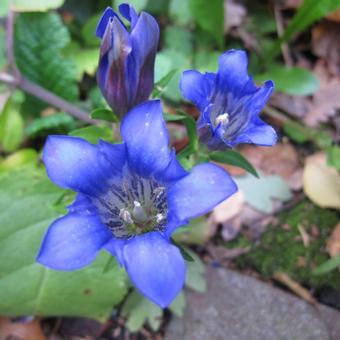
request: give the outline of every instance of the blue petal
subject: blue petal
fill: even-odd
[[[132,57],[129,59],[128,68],[130,91],[135,92],[133,97],[134,99],[130,106],[132,107],[148,99],[153,89],[154,83],[154,65],[159,39],[159,28],[156,20],[150,15],[142,11],[130,34],[131,42],[133,53],[133,61]],[[135,78],[135,84],[131,83]]]
[[[107,7],[103,13],[97,25],[96,32],[96,36],[100,38],[103,38],[106,28],[110,21],[114,17],[118,18],[120,20],[120,18],[118,16],[113,10],[111,7]],[[124,24],[120,21],[121,23],[122,25]]]
[[[255,122],[243,132],[234,139],[233,144],[234,145],[241,143],[248,143],[255,144],[261,146],[271,146],[277,143],[277,134],[275,130],[269,125],[262,121],[261,119],[257,118]]]
[[[183,97],[189,100],[195,104],[199,109],[203,113],[210,102],[210,97],[212,93],[215,79],[215,74],[211,73],[207,73],[203,76],[200,72],[193,70],[184,71],[180,80],[180,87]]]
[[[163,171],[155,176],[155,177],[163,182],[168,183],[178,180],[183,177],[187,175],[188,175],[188,173],[182,166],[176,157],[176,153],[173,149],[170,156],[171,157],[170,162],[167,168]]]
[[[57,220],[50,226],[44,239],[37,259],[38,262],[52,269],[58,270],[69,271],[81,268],[92,262],[95,258],[98,252],[107,241],[111,238],[111,234],[105,226],[104,227],[96,216],[83,216],[76,214],[69,214]]]
[[[108,162],[112,165],[112,169],[118,174],[120,174],[125,164],[127,159],[127,155],[126,148],[125,144],[113,144],[100,140],[98,146],[99,150],[104,154]]]
[[[119,5],[119,11],[124,18],[131,22],[131,28],[133,29],[138,19],[138,16],[133,6],[129,4],[124,3],[124,4]]]
[[[167,307],[174,299],[183,287],[185,279],[186,270],[184,261],[178,248],[171,244],[159,232],[151,232],[136,237],[130,240],[124,248],[124,260],[126,269],[133,283],[145,296],[158,305],[163,308]]]
[[[121,267],[125,266],[124,265],[123,249],[127,241],[124,239],[119,239],[112,237],[112,239],[103,247],[114,256],[116,257]]]
[[[148,101],[137,106],[126,115],[121,125],[121,133],[122,137],[125,142],[127,149],[130,168],[143,177],[147,177],[152,174],[161,172],[168,167],[171,158],[168,145],[169,140],[165,122],[162,114],[161,103],[158,101]]]
[[[256,88],[251,85],[250,79],[248,75],[247,68],[248,63],[247,56],[245,52],[241,50],[230,50],[220,56],[219,61],[219,66],[217,79],[217,83],[218,91],[222,94],[227,92],[231,92],[235,95],[241,96],[245,94],[244,92],[245,86],[249,86],[247,92],[256,90]]]
[[[175,215],[178,220],[183,220],[199,216],[208,212],[218,204],[236,192],[237,188],[230,175],[221,168],[213,164],[207,163],[195,166],[190,174],[175,183],[169,187],[168,196],[169,215]]]
[[[112,173],[110,165],[103,154],[99,152],[97,147],[80,138],[67,136],[49,136],[44,147],[43,154],[43,158],[49,178],[59,186],[90,195],[96,195],[105,190],[106,184]]]
[[[93,204],[90,197],[86,195],[79,193],[73,203],[67,207],[70,214],[71,213],[76,213],[80,215],[89,216],[93,215],[98,213],[97,209]]]

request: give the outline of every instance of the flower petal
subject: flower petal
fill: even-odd
[[[72,213],[65,216],[55,221],[49,228],[42,243],[37,260],[40,263],[52,269],[67,271],[78,269],[87,265],[94,260],[98,252],[107,241],[111,238],[111,234],[105,226],[104,227],[96,216],[84,216]]]
[[[199,216],[208,212],[218,204],[233,194],[237,191],[237,187],[230,175],[221,168],[213,164],[208,163],[195,166],[189,175],[178,181],[169,187],[168,197],[169,215],[175,215],[178,220],[183,220]]]
[[[112,174],[112,170],[109,163],[106,158],[98,149],[98,147],[78,137],[62,136],[49,136],[43,150],[43,161],[46,167],[47,173],[50,179],[59,186],[89,195],[96,195],[105,190],[106,183]]]
[[[123,253],[123,249],[126,243],[126,240],[124,239],[119,239],[112,237],[112,238],[104,247],[107,251],[117,258],[118,262],[119,262],[120,266],[124,266],[124,260]]]
[[[130,91],[134,90],[133,101],[131,107],[132,107],[148,99],[153,89],[154,83],[154,68],[155,58],[157,50],[159,38],[159,27],[157,21],[150,15],[144,12],[142,12],[138,18],[130,33],[131,42],[133,53],[133,61],[132,57],[129,59],[128,68]],[[132,84],[134,78],[136,80],[136,84]],[[134,74],[136,78],[133,77]]]
[[[246,130],[236,137],[233,141],[233,145],[241,143],[246,143],[255,144],[261,146],[271,146],[276,144],[278,137],[276,131],[272,127],[261,120],[261,119],[257,118],[255,122]]]
[[[180,87],[183,97],[192,102],[197,106],[202,114],[210,102],[210,97],[212,93],[215,78],[215,74],[211,73],[202,74],[195,70],[190,70],[183,72],[180,81]]]
[[[171,157],[168,167],[163,171],[155,176],[157,180],[158,179],[163,182],[168,183],[178,180],[183,177],[189,174],[189,173],[185,170],[177,159],[175,150],[174,149],[171,153],[170,157]]]
[[[145,296],[158,305],[163,308],[167,307],[171,303],[182,288],[184,284],[186,270],[184,261],[178,248],[170,243],[159,232],[151,232],[136,237],[128,241],[123,251],[124,255],[124,260],[126,269],[133,283]]]
[[[121,131],[122,137],[125,142],[127,148],[129,164],[132,170],[143,177],[147,177],[152,174],[160,172],[167,168],[171,159],[170,155],[168,134],[162,112],[160,101],[157,100],[153,101],[148,101],[139,105],[134,108],[125,116],[121,126]]]

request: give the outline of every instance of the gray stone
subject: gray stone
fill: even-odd
[[[340,340],[340,312],[322,305],[313,306],[294,296],[253,278],[225,269],[208,267],[206,275],[208,282],[208,291],[202,294],[188,290],[186,295],[187,301],[186,311],[182,318],[174,317],[168,326],[165,336],[165,340],[269,340]]]

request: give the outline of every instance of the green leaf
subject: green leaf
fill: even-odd
[[[186,286],[194,290],[202,293],[206,291],[207,287],[207,283],[204,275],[205,273],[205,267],[199,257],[192,251],[188,250],[190,254],[194,259],[194,261],[192,262],[188,262],[186,263],[187,267],[186,280]]]
[[[265,176],[260,173],[259,172],[260,178],[256,180],[253,176],[247,175],[240,177],[235,177],[234,179],[238,187],[245,195],[246,202],[253,207],[258,210],[265,213],[271,213],[273,209],[273,204],[272,199],[276,199],[282,201],[288,201],[292,196],[290,189],[286,182],[280,177],[276,175],[270,176]]]
[[[18,12],[45,12],[51,9],[55,9],[61,7],[63,4],[65,0],[11,0],[11,5],[10,3],[11,10]]]
[[[171,239],[172,243],[177,247],[178,247],[181,253],[181,254],[186,261],[190,262],[194,261],[193,257],[191,257],[191,256],[185,247],[176,242],[172,237]]]
[[[86,45],[90,47],[97,47],[97,51],[98,51],[98,47],[100,46],[101,41],[98,37],[97,38],[95,33],[98,22],[101,17],[102,13],[100,13],[93,16],[89,19],[88,19],[83,27],[81,33]],[[97,57],[98,57],[98,53],[97,53]]]
[[[268,54],[267,59],[270,60],[280,51],[280,46],[283,42],[287,42],[289,40],[297,33],[304,32],[306,28],[329,13],[334,11],[340,7],[340,0],[304,0],[303,4],[299,8],[293,18],[289,23],[287,27],[282,36],[278,39],[276,43],[273,47]]]
[[[38,118],[34,119],[27,127],[25,130],[26,135],[31,137],[42,136],[47,135],[49,132],[54,131],[60,133],[64,133],[68,131],[74,127],[75,120],[69,115],[65,113],[59,112],[61,113],[56,113],[51,115]]]
[[[176,69],[172,78],[164,89],[163,96],[167,99],[177,102],[181,100],[182,96],[179,87],[179,82],[182,72],[186,70],[191,68],[191,62],[190,58],[181,52],[181,50],[177,51],[172,49],[165,49],[156,55],[155,68],[155,81],[157,82],[168,74],[172,70]]]
[[[36,150],[32,149],[22,149],[10,155],[3,160],[0,161],[0,172],[12,170],[16,169],[16,168],[24,165],[33,164],[31,165],[39,163],[38,162],[38,154]]]
[[[220,48],[223,48],[224,19],[224,0],[210,0],[208,4],[206,0],[190,0],[190,8],[195,21],[198,26],[203,30],[209,33],[213,36],[216,42]]]
[[[118,123],[119,122],[119,118],[114,113],[112,110],[103,108],[99,108],[94,110],[90,113],[90,117],[93,119],[100,119],[105,121]]]
[[[122,308],[122,316],[127,318],[126,327],[132,332],[136,332],[147,322],[154,331],[158,330],[160,326],[163,313],[162,309],[156,305],[134,290],[128,297],[125,302]]]
[[[257,82],[263,82],[269,79],[274,81],[276,90],[292,95],[301,96],[314,94],[319,88],[319,80],[313,73],[306,69],[300,67],[296,67],[288,68],[282,65],[276,65],[263,74],[254,76]]]
[[[179,293],[175,299],[170,305],[168,308],[169,308],[172,313],[173,313],[178,317],[182,317],[184,314],[185,307],[186,305],[186,301],[184,292],[183,291]]]
[[[209,153],[209,156],[211,160],[216,162],[228,164],[239,167],[246,170],[254,176],[258,178],[259,178],[259,176],[256,170],[252,165],[242,154],[235,150],[228,150],[226,151],[217,151]]]
[[[219,52],[202,50],[197,52],[196,52],[194,56],[194,61],[195,69],[203,73],[206,72],[215,72],[218,68],[218,61],[220,54]]]
[[[6,17],[10,8],[10,0],[3,0],[1,1],[0,2],[0,18],[2,17]]]
[[[152,98],[156,98],[160,97],[163,92],[165,91],[166,87],[173,77],[177,71],[176,69],[170,71],[156,83],[155,84],[152,94]]]
[[[19,111],[18,105],[14,103],[13,96],[7,100],[7,101],[0,115],[0,145],[4,151],[8,152],[16,150],[21,143],[23,139],[23,125],[24,123]]]
[[[113,139],[112,129],[106,126],[89,126],[83,128],[77,129],[70,132],[69,135],[74,136],[80,137],[86,140],[91,143],[96,144],[98,143],[99,139],[102,139],[106,141],[112,141]]]
[[[5,32],[4,28],[0,26],[0,69],[4,69],[3,68],[7,63],[6,50],[6,46]]]
[[[332,146],[328,148],[327,153],[327,164],[337,169],[338,170],[340,170],[340,147],[338,146]]]
[[[286,121],[288,122],[284,122],[283,129],[289,138],[298,143],[303,143],[307,142],[310,138],[308,131],[305,127],[293,121]]]
[[[55,204],[64,191],[50,182],[43,169],[25,167],[18,170],[0,175],[0,257],[5,260],[0,262],[0,289],[1,293],[0,306],[0,314],[11,316],[38,315],[43,316],[80,316],[94,318],[103,321],[110,315],[113,306],[119,303],[126,293],[126,273],[117,266],[103,275],[103,267],[110,255],[103,251],[94,263],[81,270],[66,272],[50,270],[39,264],[35,260],[44,235],[50,223],[60,216]]]
[[[313,274],[318,275],[322,275],[327,273],[335,269],[340,266],[340,254],[339,254],[332,258],[331,258],[316,268],[313,272]]]
[[[165,48],[172,49],[176,51],[181,51],[182,54],[189,56],[193,53],[193,38],[192,33],[188,30],[187,29],[175,26],[168,26],[164,31],[164,40]]]
[[[176,24],[181,25],[189,25],[193,20],[192,15],[190,10],[189,1],[177,0],[172,0],[170,1],[169,10],[169,16]]]
[[[73,102],[77,100],[78,96],[78,90],[76,82],[76,67],[73,61],[66,58],[62,54],[62,49],[70,43],[70,36],[66,27],[62,22],[60,17],[55,13],[23,13],[17,18],[15,28],[15,39],[14,43],[16,60],[19,69],[29,80],[40,85],[67,100]],[[43,103],[35,98],[28,96],[26,107],[35,115],[48,104]]]

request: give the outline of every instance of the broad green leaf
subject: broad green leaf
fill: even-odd
[[[40,136],[44,136],[48,134],[53,131],[56,133],[64,133],[68,131],[74,127],[75,123],[74,119],[69,115],[65,113],[59,112],[61,113],[56,113],[51,115],[38,118],[34,119],[27,127],[25,130],[26,135],[32,137]]]
[[[197,52],[196,52],[194,56],[194,61],[195,69],[196,69],[203,73],[206,72],[216,72],[218,67],[218,60],[220,56],[220,52],[202,50]]]
[[[3,27],[0,26],[0,69],[1,69],[7,64],[6,49],[5,31]]]
[[[293,121],[288,121],[284,123],[283,128],[284,131],[287,135],[290,138],[294,141],[298,143],[304,143],[308,141],[309,139],[309,134],[306,127],[303,126]]]
[[[51,9],[55,9],[61,7],[63,4],[65,0],[11,0],[10,4],[11,10],[19,12],[45,12]]]
[[[97,47],[97,49],[100,45],[101,40],[97,37],[96,36],[96,28],[99,20],[102,14],[100,13],[93,16],[89,19],[87,21],[83,27],[82,30],[82,36],[87,46],[92,47]],[[97,54],[97,59],[98,57],[98,52]]]
[[[338,170],[340,170],[340,147],[335,145],[336,146],[331,146],[327,151],[327,164],[337,169]]]
[[[256,170],[251,164],[242,154],[235,150],[228,150],[224,151],[217,151],[209,153],[209,156],[211,160],[216,162],[228,164],[239,167],[244,169],[256,177],[259,178],[259,177]]]
[[[312,73],[308,70],[300,67],[296,67],[288,68],[282,65],[283,66],[276,65],[263,74],[254,76],[257,82],[263,82],[269,79],[274,81],[276,90],[292,95],[301,96],[314,94],[318,89],[320,84],[318,78]]]
[[[272,199],[276,199],[282,201],[288,201],[292,196],[290,189],[286,182],[280,177],[276,175],[270,176],[265,176],[259,173],[260,177],[256,178],[248,174],[244,176],[240,177],[235,177],[234,179],[238,187],[245,195],[245,199],[247,203],[256,209],[262,212],[267,213],[271,213],[273,209],[273,204]]]
[[[160,326],[163,313],[162,309],[156,305],[134,290],[128,297],[125,302],[122,309],[122,316],[127,318],[126,326],[131,332],[135,332],[138,330],[147,322],[154,331],[158,330]]]
[[[187,29],[175,26],[168,26],[164,31],[164,40],[165,48],[172,49],[176,51],[180,51],[185,55],[190,56],[193,52],[193,39],[191,31],[187,30]]]
[[[153,98],[157,98],[163,93],[166,88],[166,87],[171,80],[175,74],[177,70],[175,69],[170,71],[156,83],[155,83],[152,95]]]
[[[184,292],[183,291],[179,293],[175,299],[170,305],[168,308],[169,308],[172,313],[174,313],[177,317],[181,317],[183,316],[186,304],[186,301]]]
[[[103,108],[100,108],[93,110],[90,115],[91,118],[95,119],[99,119],[110,122],[119,122],[119,118],[111,111],[113,110]]]
[[[15,39],[14,43],[16,60],[19,69],[28,79],[40,85],[67,100],[73,102],[78,98],[78,90],[76,82],[76,68],[74,62],[66,58],[62,53],[63,48],[69,44],[70,40],[69,32],[59,16],[55,13],[24,13],[17,17],[15,28]],[[46,104],[32,97],[28,97],[28,103],[26,103],[26,110],[29,107],[33,114],[37,115],[42,108],[46,107]]]
[[[191,23],[193,19],[192,14],[190,10],[189,1],[177,0],[171,0],[169,6],[169,16],[176,24],[181,25],[187,25]]]
[[[213,36],[216,42],[221,49],[223,46],[224,20],[224,0],[210,0],[208,4],[206,0],[190,0],[190,8],[195,21],[198,26],[205,31],[209,33]]]
[[[295,15],[289,23],[283,35],[278,39],[276,43],[267,55],[267,59],[270,60],[280,51],[280,46],[283,42],[287,42],[289,40],[297,33],[304,32],[306,28],[329,13],[337,10],[340,6],[340,0],[304,0],[303,4],[299,8]]]
[[[7,101],[0,115],[0,146],[4,151],[8,152],[16,150],[21,143],[23,139],[23,125],[24,123],[19,111],[18,105],[14,103],[12,96]]]
[[[182,256],[186,261],[191,262],[195,260],[190,256],[190,255],[186,248],[178,243],[172,238],[171,237],[171,242],[178,248],[179,248],[180,251]]]
[[[186,262],[187,267],[186,280],[185,282],[187,287],[199,292],[205,292],[207,288],[207,283],[205,277],[205,267],[199,257],[192,251],[187,250],[194,259],[194,261],[192,262]]]
[[[0,2],[0,18],[2,17],[6,17],[10,8],[10,0],[3,0],[1,1]]]
[[[69,135],[74,136],[80,137],[86,140],[91,143],[96,144],[98,143],[99,139],[102,139],[106,141],[112,141],[113,137],[112,129],[106,126],[89,126],[83,128],[77,129],[70,132]]]
[[[313,272],[313,274],[318,275],[322,275],[327,273],[338,268],[340,265],[340,254],[339,254],[332,258],[331,258],[316,268]]]
[[[36,150],[32,149],[22,149],[8,156],[4,159],[0,161],[0,172],[3,171],[15,170],[16,168],[24,165],[33,164],[37,164],[38,162],[38,154]]]
[[[121,301],[126,293],[126,274],[117,266],[103,275],[103,267],[110,255],[103,251],[94,263],[81,270],[66,272],[49,270],[35,261],[43,236],[51,222],[61,215],[56,205],[64,191],[50,182],[43,169],[25,167],[12,172],[8,172],[0,176],[0,257],[4,260],[0,262],[0,289],[1,293],[0,306],[0,314],[11,316],[36,315],[47,316],[80,316],[104,320],[108,317],[113,306]]]
[[[183,71],[191,68],[190,58],[184,54],[180,50],[176,51],[171,49],[165,49],[156,55],[155,70],[155,81],[157,82],[165,76],[172,70],[176,69],[177,70],[170,81],[164,89],[163,93],[164,97],[172,101],[179,102],[182,98],[182,96],[179,87],[179,83],[181,75]]]

